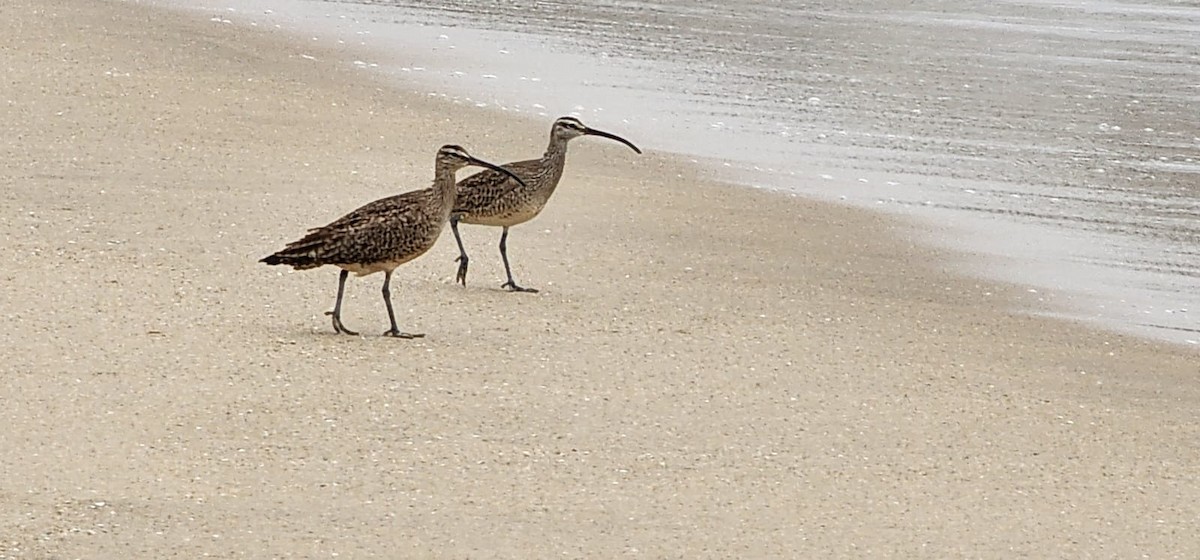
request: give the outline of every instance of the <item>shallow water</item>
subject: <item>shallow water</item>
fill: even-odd
[[[1112,328],[1194,345],[1200,341],[1200,11],[1185,2],[934,1],[784,2],[779,0],[543,1],[527,5],[491,0],[336,2],[309,0],[209,1],[216,20],[263,22],[391,52],[391,59],[357,64],[397,73],[458,102],[546,116],[574,113],[593,126],[621,132],[647,147],[692,154],[733,180],[920,217],[933,225],[929,241],[982,256],[970,265],[975,272],[1026,284],[1047,295],[1045,312],[1095,321]]]

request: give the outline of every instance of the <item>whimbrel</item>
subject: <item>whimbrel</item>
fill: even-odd
[[[475,158],[457,145],[445,145],[437,152],[434,179],[432,187],[383,198],[367,204],[325,226],[311,229],[303,238],[289,244],[283,250],[259,260],[269,265],[288,265],[300,271],[329,264],[342,268],[334,310],[325,314],[331,315],[334,331],[357,336],[342,324],[341,315],[344,288],[349,272],[362,276],[382,271],[386,276],[381,290],[392,328],[383,335],[401,338],[416,338],[424,335],[404,333],[398,329],[390,297],[389,285],[392,274],[397,267],[422,255],[433,246],[448,220],[456,196],[455,171],[470,165],[489,168],[505,176],[512,176],[514,187],[523,183],[522,179],[498,166]]]
[[[558,118],[552,125],[548,148],[541,158],[504,164],[505,168],[524,180],[524,184],[519,186],[506,175],[493,171],[483,171],[463,179],[458,185],[458,194],[450,222],[460,253],[456,280],[465,286],[469,260],[458,230],[458,223],[504,227],[498,247],[506,270],[507,282],[500,287],[519,292],[537,292],[537,290],[518,286],[513,278],[506,251],[506,241],[509,228],[533,219],[540,213],[557,187],[565,165],[567,144],[571,139],[586,135],[600,136],[621,142],[639,154],[641,150],[629,141],[616,135],[587,127],[575,117]]]

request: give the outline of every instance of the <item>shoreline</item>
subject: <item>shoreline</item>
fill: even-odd
[[[18,327],[0,331],[0,390],[10,396],[0,465],[9,475],[0,485],[0,554],[15,556],[291,557],[448,556],[850,557],[870,554],[992,557],[1200,554],[1189,530],[1199,513],[1200,395],[1193,350],[1005,310],[1020,288],[962,278],[949,263],[959,256],[910,241],[917,226],[870,212],[714,182],[704,170],[655,153],[635,159],[622,145],[573,141],[566,177],[543,216],[511,233],[508,247],[518,281],[544,291],[531,297],[502,292],[495,228],[463,227],[473,270],[467,289],[453,283],[457,248],[448,233],[429,254],[398,269],[391,289],[401,327],[428,333],[420,342],[331,335],[327,316],[337,282],[332,269],[286,273],[254,262],[298,234],[375,198],[428,185],[436,146],[453,141],[491,162],[521,159],[542,148],[549,124],[458,106],[388,86],[346,65],[341,53],[140,5],[49,0],[6,7],[0,26],[15,81],[3,122],[9,125],[2,209],[15,218],[0,229],[12,250],[0,262],[8,287],[0,312]],[[385,328],[377,274],[347,284],[346,323],[367,334]]]
[[[683,154],[682,159],[710,166],[713,178],[754,188],[767,187],[923,223],[923,242],[971,256],[960,270],[969,277],[1027,286],[1034,304],[1026,310],[1032,314],[1066,318],[1121,333],[1188,346],[1200,346],[1189,311],[1199,307],[1182,261],[1170,265],[1171,257],[1134,246],[1147,240],[1082,226],[1091,222],[1109,223],[1113,209],[1095,208],[1096,215],[1060,207],[1064,201],[1109,197],[1100,182],[1087,188],[1039,191],[999,170],[984,175],[964,170],[954,177],[908,168],[892,160],[905,154],[836,147],[814,139],[793,146],[797,153],[771,156],[793,162],[789,168],[780,161],[757,160],[746,154],[782,149],[742,135],[725,138],[722,145],[749,143],[743,154],[727,153],[728,161]],[[402,87],[414,78],[424,91],[466,106],[479,105],[525,115],[537,114],[550,119],[563,112],[599,121],[596,126],[630,124],[643,131],[671,130],[672,144],[664,146],[678,152],[680,137],[690,137],[679,120],[697,116],[691,100],[645,123],[631,123],[614,115],[627,116],[621,91],[605,96],[603,85],[630,82],[631,93],[652,95],[646,76],[606,57],[595,60],[575,52],[546,29],[536,28],[532,39],[506,31],[473,29],[469,14],[443,27],[425,11],[372,5],[321,5],[295,0],[256,3],[257,12],[215,1],[207,9],[219,20],[242,24],[275,21],[300,38],[353,44],[364,49],[354,63],[366,70],[382,73]],[[837,137],[839,132],[811,123],[788,133],[789,142],[806,135]],[[1092,183],[1104,175],[1086,179],[1046,169],[1046,182]],[[946,161],[949,155],[932,148],[907,154],[919,160]],[[593,67],[597,76],[580,77],[566,68]],[[1008,148],[1031,141],[1023,137],[995,140]],[[701,142],[683,151],[713,154]],[[417,17],[415,21],[399,24],[389,14]],[[880,107],[862,106],[839,109],[871,113]],[[536,68],[520,61],[531,57],[542,61]],[[573,101],[557,91],[569,91]],[[1167,210],[1150,208],[1151,215]],[[557,68],[546,74],[538,68]],[[950,129],[938,133],[954,137]]]

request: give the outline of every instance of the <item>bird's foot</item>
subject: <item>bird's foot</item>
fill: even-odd
[[[332,321],[333,327],[336,333],[354,336],[358,336],[359,332],[352,331],[344,326],[341,321],[340,316],[331,311],[329,311],[324,314],[332,317]]]
[[[456,277],[456,282],[462,284],[465,288],[466,284],[466,278],[468,267],[469,257],[465,255],[460,255],[456,260],[459,264]]]
[[[426,334],[420,333],[408,333],[402,332],[397,329],[391,329],[385,332],[384,332],[382,336],[404,339],[409,339],[424,338]]]
[[[510,280],[501,286],[502,289],[506,289],[511,292],[538,293],[538,290],[533,288],[527,288],[517,285],[514,281]]]

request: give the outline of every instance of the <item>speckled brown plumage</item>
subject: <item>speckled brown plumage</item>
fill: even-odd
[[[504,167],[523,179],[528,186],[515,188],[504,197],[498,195],[515,183],[507,176],[491,170],[479,172],[459,181],[454,211],[458,221],[463,223],[489,226],[510,227],[531,220],[540,213],[555,190],[565,168],[565,148],[555,153],[547,152],[548,160],[538,159],[507,163]]]
[[[538,290],[518,286],[513,278],[507,256],[506,243],[509,227],[529,221],[542,211],[559,183],[565,166],[567,144],[571,139],[585,135],[596,135],[619,141],[640,154],[641,150],[625,139],[609,133],[589,128],[573,117],[563,117],[556,120],[552,126],[548,148],[541,158],[504,164],[504,168],[525,180],[525,186],[518,185],[506,175],[492,170],[486,170],[465,178],[458,183],[458,191],[450,223],[460,250],[459,265],[456,280],[465,286],[469,260],[458,230],[458,222],[503,228],[499,246],[508,281],[501,286],[512,291],[533,292]]]
[[[436,160],[434,183],[430,188],[405,193],[377,200],[361,207],[325,226],[311,229],[304,237],[287,245],[284,249],[260,260],[268,265],[288,265],[300,271],[330,264],[341,268],[338,292],[334,309],[331,313],[335,332],[356,335],[342,324],[340,316],[345,282],[349,273],[361,276],[381,271],[385,273],[383,295],[392,327],[385,335],[407,338],[420,336],[400,332],[397,327],[389,291],[391,274],[397,267],[422,255],[433,246],[450,216],[456,196],[455,171],[468,165],[490,167],[507,176],[503,169],[473,157],[460,147],[448,144],[439,150]],[[511,185],[520,186],[521,182],[513,181]]]
[[[339,266],[359,275],[392,269],[423,254],[434,245],[450,214],[450,205],[438,190],[427,188],[377,200],[361,207],[325,226],[311,229],[308,234],[261,261],[270,264],[283,264],[302,270],[328,265]]]

